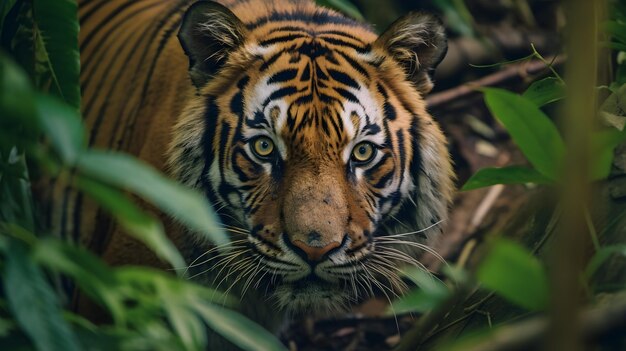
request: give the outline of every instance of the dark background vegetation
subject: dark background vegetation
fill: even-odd
[[[38,206],[30,190],[31,179],[54,176],[95,199],[132,234],[174,267],[185,267],[184,260],[168,240],[158,219],[141,211],[129,196],[136,196],[175,216],[216,243],[227,241],[203,197],[176,184],[134,157],[85,148],[83,127],[81,123],[76,8],[75,1],[4,0],[0,4],[0,322],[0,350],[200,350],[206,348],[207,326],[247,350],[387,350],[529,350],[545,346],[552,350],[626,349],[626,265],[626,164],[624,118],[626,91],[626,6],[623,1],[551,0],[422,0],[418,1],[322,0],[318,2],[374,24],[380,32],[400,15],[413,10],[435,12],[443,18],[450,38],[448,55],[436,73],[436,88],[426,101],[448,136],[460,187],[443,239],[435,247],[448,261],[444,264],[430,255],[423,258],[433,276],[416,269],[405,272],[415,289],[388,306],[383,295],[340,319],[300,321],[277,338],[232,310],[238,302],[167,273],[141,267],[110,268],[85,250],[51,235],[38,221]],[[68,286],[76,286],[104,308],[113,317],[110,324],[96,326],[69,310]]]

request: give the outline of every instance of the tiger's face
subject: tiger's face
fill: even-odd
[[[290,23],[270,23],[250,29],[228,10],[218,5],[205,2],[188,12],[179,35],[191,62],[191,76],[199,92],[178,124],[170,156],[175,175],[184,182],[204,190],[234,235],[233,250],[214,266],[232,265],[226,272],[235,276],[245,290],[252,285],[274,298],[280,306],[293,312],[337,310],[377,291],[398,291],[405,287],[398,274],[403,264],[419,264],[416,258],[424,245],[415,241],[417,235],[395,235],[399,223],[406,227],[398,230],[431,234],[439,230],[432,226],[443,220],[451,190],[451,170],[443,136],[425,110],[422,94],[431,88],[428,71],[441,56],[446,44],[440,25],[430,17],[421,15],[400,21],[379,38],[361,25],[346,28],[331,22],[315,26]],[[407,25],[420,35],[420,40],[408,40]],[[205,51],[212,42],[213,57]],[[404,44],[416,46],[409,54]],[[214,37],[219,28],[227,30]],[[331,12],[323,12],[327,16],[338,16]]]

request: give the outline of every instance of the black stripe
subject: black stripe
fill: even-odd
[[[161,30],[166,24],[166,22],[161,21],[153,30],[150,36],[144,39],[149,43],[143,51],[137,63],[140,64],[144,61],[152,45],[151,44],[161,31]],[[89,143],[90,147],[94,143],[100,125],[106,113],[106,111],[109,105],[105,103],[101,108],[91,131]],[[130,99],[126,99],[123,104],[119,112],[116,116],[116,120],[114,124],[115,128],[110,137],[108,147],[111,148],[113,140],[121,124],[120,122],[126,106]],[[123,73],[128,73],[123,69],[118,71],[116,78],[110,88],[104,100],[105,102],[108,101],[116,89],[119,89],[117,82]],[[164,18],[168,19],[178,12],[182,12],[182,9],[175,7],[166,14]],[[126,63],[130,62],[136,52],[131,52],[127,58]],[[140,70],[136,70],[133,78],[138,75]],[[181,19],[179,18],[177,22],[177,26],[179,24]],[[147,77],[149,82],[151,71]],[[142,99],[137,107],[141,106]],[[157,54],[155,58],[159,58]]]
[[[107,25],[111,24],[112,20],[129,7],[137,3],[131,2],[126,2],[117,7],[112,11],[107,13],[107,16],[101,19],[98,23],[94,25],[95,30],[90,31],[86,36],[81,42],[79,46],[80,52],[84,52],[86,48],[89,44],[95,35],[101,33],[101,30],[97,30]],[[112,31],[119,29],[119,24],[114,24],[116,25],[111,25],[111,27],[103,37],[101,41],[109,39],[109,36]],[[135,11],[131,13],[126,15],[121,22],[125,22],[128,18],[134,16],[138,12],[142,10],[140,9],[139,11]]]
[[[266,60],[264,62],[259,69],[261,71],[259,72],[263,72],[267,69],[281,56],[285,53],[285,50],[281,50]]]
[[[268,34],[271,34],[277,32],[301,32],[309,35],[313,35],[314,33],[305,28],[296,26],[282,26],[280,27],[274,28],[270,30],[269,30]]]
[[[268,105],[270,102],[296,93],[297,91],[296,87],[291,86],[287,86],[279,89],[273,92],[264,102],[262,106],[264,107]]]
[[[343,84],[358,90],[360,89],[360,85],[346,73],[331,69],[328,69],[328,73],[332,79]]]
[[[346,90],[342,88],[334,88],[334,90],[338,93],[345,99],[352,102],[359,103],[360,105],[360,103],[357,97],[347,90]]]
[[[118,142],[117,148],[120,148],[123,141],[129,142],[132,138],[133,133],[136,125],[134,120],[136,117],[137,112],[144,104],[153,74],[161,53],[170,39],[176,34],[182,21],[182,15],[186,8],[186,4],[195,0],[185,0],[179,2],[166,17],[168,19],[177,14],[177,17],[173,24],[166,30],[162,36],[157,49],[153,56],[142,90],[141,97],[134,110],[129,116],[131,120],[127,120],[124,126],[125,134],[128,138],[122,137]],[[115,129],[110,138],[109,145],[111,148],[114,137],[117,133],[118,128],[121,127],[121,123],[117,123]],[[123,112],[129,100],[125,100],[122,110]],[[162,28],[168,23],[164,22],[159,28]],[[139,61],[143,63],[143,59]]]
[[[400,158],[400,185],[404,181],[404,177],[406,164],[405,144],[404,135],[404,131],[405,130],[401,129],[396,132],[396,133],[398,149],[398,153]]]
[[[275,12],[267,16],[262,17],[253,22],[246,24],[246,26],[250,31],[268,23],[273,23],[283,21],[299,21],[304,22],[307,24],[338,24],[348,26],[364,28],[370,30],[370,29],[367,25],[346,17],[332,14],[332,13],[324,11],[319,11],[312,14],[311,13],[295,12]]]
[[[359,42],[365,45],[366,43],[359,38],[349,33],[343,31],[337,30],[327,30],[323,31],[319,31],[315,33],[320,34],[326,34],[337,35],[345,37]]]
[[[91,95],[89,100],[84,103],[83,111],[84,117],[89,117],[93,106],[100,96],[100,91],[105,83],[111,83],[109,90],[108,97],[118,85],[118,81],[122,78],[124,71],[123,69],[119,70],[111,80],[107,79],[111,75],[111,71],[116,62],[116,59],[109,59],[102,75],[103,78],[97,81],[97,85]],[[84,73],[81,82],[81,89],[84,95],[89,84],[96,81],[93,77],[97,72],[97,68],[96,67],[88,73]],[[118,48],[113,56],[114,57],[118,57],[125,48],[130,40],[134,36],[127,36]],[[132,46],[135,46],[142,41],[145,34],[150,28],[146,27],[142,34],[141,32]],[[124,60],[124,66],[127,65],[132,58],[135,52],[131,50]],[[97,119],[92,128],[92,130],[99,128],[101,121]],[[95,62],[101,62],[103,57],[106,55],[106,51],[102,51],[101,56],[96,59]],[[93,55],[88,57],[90,62]],[[90,136],[90,146],[92,142],[92,140]],[[104,102],[106,105],[106,100]]]
[[[293,41],[293,40],[306,38],[309,36],[305,36],[297,34],[288,34],[290,35],[280,36],[262,41],[258,43],[261,46],[268,46],[276,43]]]
[[[371,78],[370,77],[369,73],[367,71],[362,65],[345,53],[337,49],[336,53],[343,57],[344,60],[349,64],[357,71],[361,74],[367,79]]]
[[[100,59],[94,61],[97,62],[102,62],[101,58],[107,53],[106,48],[109,46],[102,45],[104,41],[108,40],[114,31],[119,31],[121,26],[125,24],[128,20],[132,19],[140,12],[147,10],[155,5],[153,4],[147,7],[138,9],[128,14],[117,23],[109,28],[106,33],[103,34],[101,39],[95,44],[95,47],[84,60],[81,67],[82,72],[86,72],[94,60],[95,55],[101,51]],[[127,47],[125,44],[135,32],[122,32],[122,36],[128,34],[123,44],[118,49],[116,53],[113,57],[116,57],[122,49]],[[80,49],[81,55],[86,49],[87,43],[82,40]],[[95,30],[88,34],[93,35],[100,32],[99,30]],[[149,28],[149,26],[145,26],[144,34]]]
[[[297,76],[298,70],[299,69],[287,69],[279,72],[273,75],[269,78],[268,83],[276,83],[288,81],[293,80]]]
[[[342,40],[334,38],[328,37],[320,37],[322,40],[326,42],[337,46],[354,48],[353,49],[355,50],[359,53],[366,53],[370,51],[372,47],[368,44],[364,46],[359,45],[355,44]]]

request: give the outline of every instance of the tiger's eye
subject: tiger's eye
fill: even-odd
[[[367,142],[361,142],[355,146],[352,152],[352,161],[359,163],[366,163],[372,160],[376,153],[376,149],[371,143]]]
[[[261,158],[267,158],[271,155],[274,150],[274,143],[270,138],[266,137],[258,137],[253,142],[252,149],[257,156]]]

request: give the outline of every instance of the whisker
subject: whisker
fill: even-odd
[[[398,234],[388,235],[380,237],[375,237],[374,240],[375,241],[381,238],[394,238],[406,236],[409,236],[424,232],[435,227],[445,221],[442,219],[431,225],[423,229],[418,230],[416,231]]]

